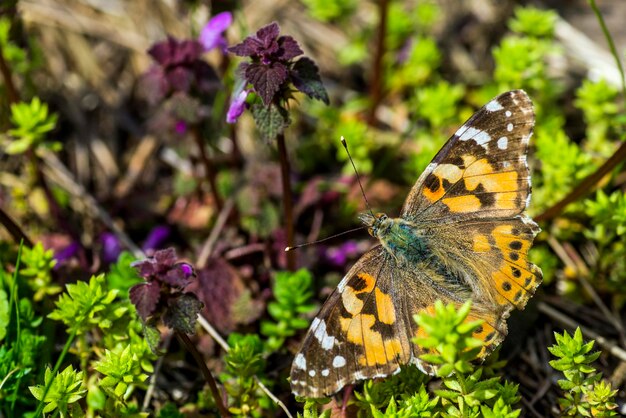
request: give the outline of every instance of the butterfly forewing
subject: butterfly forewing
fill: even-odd
[[[446,143],[419,178],[406,200],[401,217],[422,222],[441,220],[449,221],[461,217],[502,218],[517,215],[525,209],[530,195],[530,180],[526,157],[528,146],[534,123],[534,114],[531,101],[523,90],[515,90],[503,94],[495,98],[473,115]]]

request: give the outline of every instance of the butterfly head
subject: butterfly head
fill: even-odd
[[[383,235],[390,230],[393,224],[393,220],[383,213],[371,214],[373,213],[363,213],[359,215],[359,219],[363,222],[364,225],[368,227],[368,232],[372,237],[376,238],[380,238],[381,235]]]

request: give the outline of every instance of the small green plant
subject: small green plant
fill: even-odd
[[[56,126],[57,118],[57,114],[49,114],[47,104],[41,102],[39,98],[35,96],[30,103],[18,103],[11,106],[11,120],[15,127],[8,132],[14,139],[7,146],[5,150],[8,154],[18,154],[23,153],[30,149],[35,149],[39,146],[43,146],[52,150],[57,151],[61,149],[61,144],[57,142],[51,142],[45,141],[46,134],[53,130]]]
[[[572,337],[566,330],[561,334],[555,333],[556,344],[547,349],[558,359],[550,361],[550,365],[556,370],[561,371],[565,378],[558,381],[559,386],[565,392],[563,397],[558,400],[562,413],[567,416],[600,417],[615,416],[617,405],[613,399],[618,390],[612,390],[610,383],[601,380],[601,374],[597,373],[592,364],[600,356],[600,352],[592,352],[595,341],[584,342],[580,328],[577,328]]]
[[[247,335],[231,334],[228,339],[230,350],[224,359],[228,373],[220,376],[230,397],[230,402],[229,411],[235,415],[250,416],[259,407],[259,388],[255,376],[265,369],[265,361],[262,356],[263,345],[260,339],[257,335]]]
[[[355,393],[355,404],[363,416],[379,418],[386,417],[400,418],[418,416],[478,417],[478,416],[515,418],[520,415],[521,409],[515,409],[515,404],[521,399],[517,393],[517,385],[505,381],[501,384],[500,377],[494,375],[494,370],[502,366],[502,362],[496,361],[478,366],[473,362],[480,351],[483,343],[472,336],[474,331],[483,321],[467,321],[471,306],[471,301],[466,303],[457,309],[453,304],[445,305],[440,301],[436,301],[434,314],[423,313],[414,318],[423,330],[424,336],[416,339],[418,345],[430,351],[420,357],[422,361],[436,366],[436,374],[442,380],[443,388],[429,392],[425,386],[429,378],[412,366],[404,367],[401,372],[382,381],[368,381],[364,383],[363,390]]]
[[[54,375],[50,368],[46,368],[44,380],[44,385],[31,386],[30,390],[35,398],[46,405],[41,412],[48,413],[55,411],[62,417],[71,417],[84,415],[82,409],[77,402],[81,399],[85,397],[87,391],[84,382],[84,372],[80,371],[75,371],[71,365],[59,373]]]
[[[41,301],[44,297],[58,294],[62,290],[61,286],[53,283],[52,278],[52,271],[57,262],[53,256],[53,250],[45,250],[40,242],[35,244],[32,248],[27,247],[23,247],[22,254],[22,262],[24,266],[20,271],[20,275],[26,279],[30,287],[35,293],[33,297],[34,301]]]
[[[308,270],[302,269],[295,272],[278,272],[275,276],[273,291],[275,301],[268,303],[268,312],[274,321],[261,321],[261,333],[268,337],[266,344],[268,350],[273,351],[281,348],[286,338],[293,336],[296,332],[309,326],[309,321],[302,316],[312,311],[316,306],[310,302],[313,295],[312,286],[312,276]]]

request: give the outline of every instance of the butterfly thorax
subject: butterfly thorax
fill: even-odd
[[[415,225],[401,218],[391,218],[382,212],[375,215],[368,213],[360,214],[360,219],[368,228],[369,234],[380,241],[381,245],[388,251],[388,253],[394,256],[400,265],[407,263],[414,265],[414,263],[427,260],[433,256],[427,245],[423,231]]]

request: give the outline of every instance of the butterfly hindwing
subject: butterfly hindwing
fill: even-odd
[[[406,200],[401,217],[408,219],[418,219],[422,221],[451,220],[462,217],[502,218],[515,216],[525,209],[530,193],[530,180],[526,157],[529,141],[534,123],[534,114],[531,101],[523,90],[515,90],[503,94],[495,98],[477,112],[449,139],[419,178]]]
[[[366,253],[352,268],[340,283],[334,293],[330,296],[313,322],[295,359],[291,371],[291,383],[294,394],[309,397],[318,397],[330,395],[345,385],[358,380],[386,376],[399,370],[400,365],[407,363],[411,355],[411,350],[406,333],[407,327],[396,302],[399,296],[393,293],[394,289],[391,274],[393,266],[384,259],[389,255],[379,246]]]

